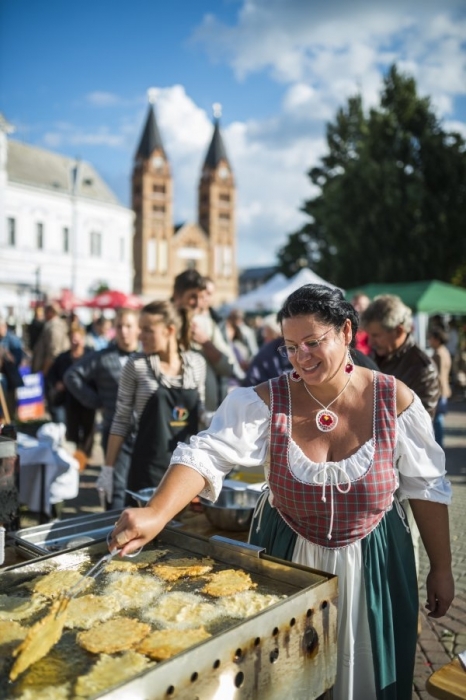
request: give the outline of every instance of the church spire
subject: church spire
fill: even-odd
[[[219,164],[222,161],[229,165],[228,159],[220,130],[221,105],[218,103],[214,103],[213,106],[214,126],[214,130],[212,138],[204,163],[204,168],[208,168],[214,170]]]
[[[154,89],[148,89],[149,108],[144,129],[136,153],[135,159],[141,158],[144,159],[148,159],[156,149],[162,152],[162,154],[166,157],[162,141],[158,127],[153,106],[155,100]]]

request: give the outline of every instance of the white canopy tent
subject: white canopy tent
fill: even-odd
[[[336,287],[321,278],[311,270],[307,268],[303,268],[296,275],[289,279],[278,273],[262,286],[246,294],[239,297],[231,306],[234,308],[238,308],[246,312],[275,312],[280,309],[287,296],[300,287],[306,284],[321,284],[332,288]]]

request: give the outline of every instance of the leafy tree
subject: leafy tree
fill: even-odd
[[[286,274],[293,273],[296,260],[304,256],[319,275],[344,287],[353,287],[367,283],[437,279],[459,283],[466,282],[466,145],[460,134],[444,132],[430,105],[430,99],[418,97],[414,79],[401,75],[393,65],[386,77],[379,107],[365,116],[361,96],[353,97],[338,111],[334,122],[327,125],[328,153],[309,172],[310,181],[318,188],[318,195],[304,203],[303,210],[310,220],[301,230],[290,235],[287,243],[278,253],[279,269]]]

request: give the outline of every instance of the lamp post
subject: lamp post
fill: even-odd
[[[71,190],[72,219],[71,226],[71,290],[73,294],[76,294],[77,275],[77,248],[78,238],[77,205],[77,196],[81,164],[78,158],[70,176],[72,177]]]

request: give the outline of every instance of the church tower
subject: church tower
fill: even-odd
[[[145,124],[134,160],[132,180],[132,207],[135,213],[135,231],[133,244],[134,278],[134,292],[148,298],[170,298],[172,291],[171,256],[171,244],[174,233],[173,220],[173,183],[168,159],[165,152],[157,124],[153,105],[154,99],[153,91],[149,90],[149,107]]]
[[[220,131],[221,106],[214,103],[214,129],[212,139],[203,165],[198,192],[198,218],[200,227],[204,230],[207,235],[209,243],[209,255],[208,274],[214,280],[216,287],[216,298],[221,301],[233,301],[238,295],[236,261],[235,211],[235,201],[236,195],[234,178]]]

